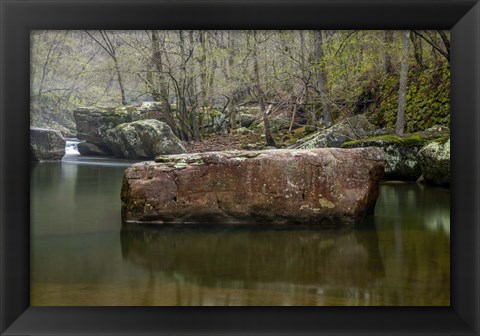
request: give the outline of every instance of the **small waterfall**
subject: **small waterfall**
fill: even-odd
[[[68,155],[80,155],[80,153],[78,151],[78,144],[83,142],[75,138],[68,138],[66,139],[65,154]]]

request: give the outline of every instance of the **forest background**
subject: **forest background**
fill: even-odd
[[[65,135],[75,136],[73,112],[76,107],[99,105],[106,106],[133,105],[148,101],[160,102],[168,123],[179,138],[188,142],[205,138],[213,120],[221,120],[219,132],[228,133],[240,126],[241,113],[247,109],[253,110],[264,123],[266,141],[271,145],[269,119],[280,116],[289,121],[288,130],[303,126],[304,135],[356,114],[364,114],[378,128],[396,128],[397,133],[421,131],[434,125],[450,126],[450,37],[447,31],[349,31],[345,30],[281,31],[205,31],[195,30],[159,31],[155,30],[121,31],[92,31],[33,31],[31,35],[31,126],[59,129]],[[303,125],[296,125],[299,115]]]

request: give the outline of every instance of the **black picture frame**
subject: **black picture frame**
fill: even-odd
[[[210,0],[144,1],[122,0],[79,1],[75,0],[0,0],[1,47],[0,138],[0,334],[5,335],[139,335],[147,334],[176,335],[250,334],[295,335],[313,334],[324,335],[376,334],[384,335],[479,335],[479,259],[479,203],[480,77],[480,3],[472,0],[389,0],[296,0]],[[106,29],[353,29],[451,29],[451,144],[452,148],[451,217],[451,307],[284,307],[197,308],[193,307],[29,307],[29,234],[29,174],[29,31],[35,29]]]

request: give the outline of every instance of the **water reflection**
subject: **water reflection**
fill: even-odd
[[[285,298],[294,305],[296,299],[306,305],[436,305],[449,304],[449,277],[448,250],[442,251],[450,241],[440,230],[424,238],[416,232],[401,232],[408,237],[398,240],[397,231],[386,229],[380,233],[372,226],[348,232],[332,232],[305,230],[285,230],[238,228],[218,228],[202,229],[185,227],[143,228],[128,226],[121,233],[122,254],[126,261],[141,267],[151,275],[174,279],[177,286],[184,289],[188,295],[179,296],[175,304],[183,305],[226,304],[248,305],[252,303],[278,305],[285,304]],[[271,297],[255,300],[248,294],[262,291],[271,292]],[[211,291],[216,291],[215,299],[212,303]],[[423,246],[435,242],[435,246]]]
[[[378,242],[374,231],[367,234],[359,230],[347,233],[334,233],[306,230],[291,230],[240,228],[218,228],[202,229],[182,227],[171,227],[162,229],[148,228],[123,230],[121,236],[123,258],[150,271],[159,271],[168,276],[179,275],[186,281],[194,282],[202,286],[216,287],[253,288],[263,284],[274,283],[285,286],[296,287],[300,290],[307,290],[311,287],[316,290],[319,286],[332,287],[359,285],[363,286],[383,275],[383,267],[378,248]]]
[[[120,206],[120,191],[123,172],[126,168],[125,164],[121,165],[109,166],[96,165],[94,159],[84,161],[80,164],[76,161],[32,163],[31,170],[31,229],[34,236],[54,234],[93,232],[108,230],[119,230],[121,225]]]
[[[374,216],[353,231],[335,232],[313,230],[234,227],[159,227],[125,226],[121,229],[119,196],[123,172],[126,166],[124,162],[107,161],[108,165],[102,165],[101,160],[72,158],[60,163],[39,163],[32,165],[31,186],[31,224],[32,228],[31,305],[449,305],[450,279],[450,193],[446,189],[418,186],[414,184],[382,184]]]

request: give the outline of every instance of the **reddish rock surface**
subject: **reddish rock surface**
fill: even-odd
[[[279,150],[216,152],[163,156],[157,157],[156,162],[144,162],[136,164],[126,170],[122,187],[122,219],[127,222],[154,223],[189,223],[276,224],[312,224],[335,228],[347,226],[362,221],[366,214],[373,212],[379,190],[379,183],[383,175],[385,162],[382,149],[372,147],[368,148],[346,149],[330,148],[299,150],[284,149]]]

